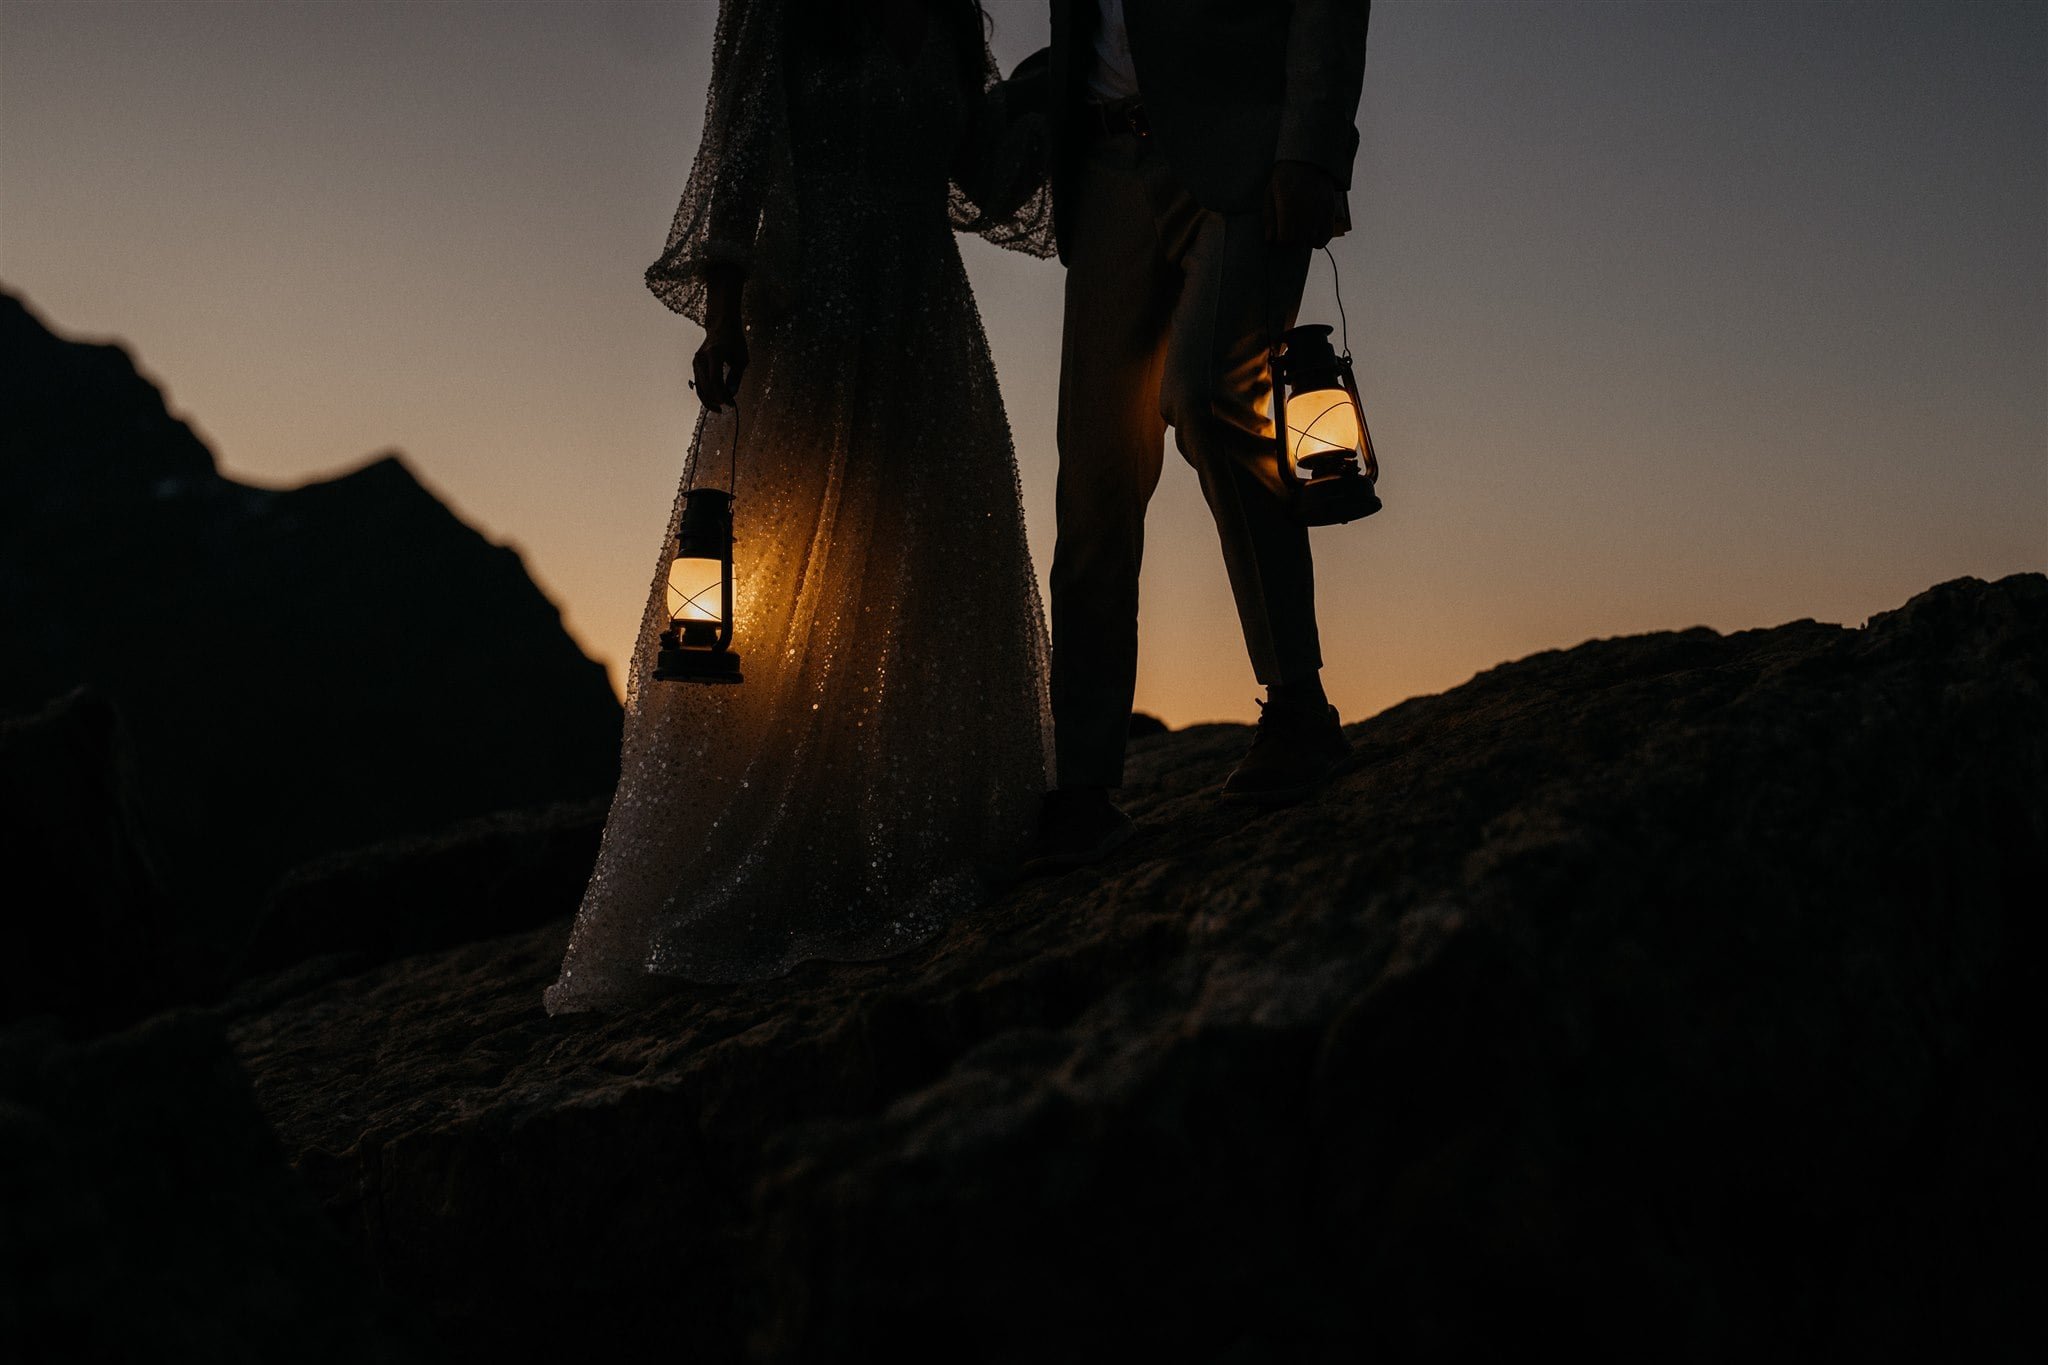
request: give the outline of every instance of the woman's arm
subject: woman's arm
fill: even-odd
[[[756,310],[788,282],[764,242],[764,223],[777,222],[785,240],[794,233],[793,183],[783,98],[783,42],[787,24],[787,0],[722,0],[712,51],[711,76],[702,139],[661,257],[646,272],[647,285],[665,305],[706,327],[706,338],[693,367],[701,396],[714,409],[729,401],[747,360],[741,296]]]
[[[983,86],[979,95],[969,94],[969,117],[953,159],[950,216],[956,230],[975,233],[998,245],[1042,257],[1053,255],[1050,203],[1047,184],[1050,139],[1044,108],[1047,93],[1044,51],[1026,59],[1008,81],[1001,80],[992,56],[982,43]]]

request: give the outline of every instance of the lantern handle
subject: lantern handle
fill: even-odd
[[[741,408],[736,396],[732,398],[733,418],[733,438],[729,458],[729,489],[735,502],[737,501],[737,459],[740,442],[741,420]]]
[[[1333,291],[1340,319],[1343,348],[1343,356],[1347,361],[1352,359],[1348,341],[1348,322],[1341,296],[1341,275],[1333,254],[1326,244],[1322,249],[1330,264],[1332,273]]]
[[[1348,322],[1341,295],[1341,274],[1332,252],[1327,245],[1322,249],[1331,266],[1333,293],[1339,314],[1343,344],[1343,360],[1349,365],[1353,358],[1348,344]],[[1362,451],[1366,476],[1376,482],[1379,476],[1379,467],[1370,432],[1361,405],[1358,412],[1362,442]],[[1353,382],[1353,397],[1356,402],[1355,381]]]
[[[1339,314],[1343,356],[1347,361],[1352,359],[1348,336],[1348,317],[1341,296],[1341,272],[1330,248],[1326,245],[1321,249],[1329,262],[1332,274],[1333,294]],[[1276,325],[1269,348],[1276,354],[1281,350],[1284,343],[1282,334]],[[1267,281],[1270,291],[1271,283],[1272,265],[1269,257],[1266,263]]]
[[[730,401],[733,413],[733,438],[729,454],[729,490],[736,501],[737,494],[737,459],[740,442],[741,424],[740,405],[735,395]],[[698,456],[690,462],[688,475],[683,492],[693,491],[701,460],[701,444]],[[697,431],[697,436],[700,443],[703,426],[709,415],[709,409],[700,408]],[[696,385],[694,380],[686,382],[688,387],[695,391]]]

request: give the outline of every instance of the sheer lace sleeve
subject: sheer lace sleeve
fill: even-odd
[[[644,274],[649,288],[666,306],[702,324],[706,305],[705,272],[716,265],[737,266],[748,276],[749,312],[785,291],[788,273],[779,267],[776,243],[794,240],[796,205],[787,115],[784,61],[787,17],[785,0],[722,0],[713,43],[712,67],[703,136],[662,255]]]
[[[950,214],[955,230],[975,233],[999,246],[1047,259],[1055,254],[1048,167],[1050,132],[1042,108],[1042,92],[1031,88],[1043,72],[1025,72],[1041,59],[1029,59],[1010,82],[1002,80],[991,50],[982,42],[982,92],[970,109],[967,128],[954,162]]]

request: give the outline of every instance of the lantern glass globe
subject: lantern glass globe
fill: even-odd
[[[1360,448],[1361,434],[1357,411],[1349,393],[1342,388],[1330,387],[1291,395],[1286,406],[1290,457],[1295,467],[1300,468],[1318,456],[1334,454],[1349,456]]]
[[[720,559],[679,556],[672,561],[668,577],[667,597],[670,620],[680,622],[716,622],[721,620],[724,567]]]

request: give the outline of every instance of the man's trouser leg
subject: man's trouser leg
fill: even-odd
[[[1096,140],[1077,178],[1070,229],[1059,417],[1058,533],[1052,576],[1052,687],[1058,783],[1065,787],[1120,785],[1136,671],[1138,592],[1145,510],[1159,477],[1165,423],[1174,425],[1179,449],[1196,470],[1213,516],[1255,676],[1265,685],[1309,679],[1321,667],[1308,534],[1288,513],[1272,436],[1269,353],[1297,311],[1310,253],[1266,244],[1260,214],[1221,215],[1202,209],[1180,188],[1154,142],[1120,134]]]
[[[1224,215],[1197,211],[1176,258],[1183,281],[1171,320],[1161,402],[1182,454],[1196,470],[1215,522],[1249,657],[1260,684],[1307,681],[1321,666],[1308,531],[1294,517],[1282,492],[1283,468],[1273,440],[1270,350],[1297,314],[1310,253],[1306,248],[1280,248],[1266,242],[1260,213]]]
[[[1120,786],[1136,674],[1138,594],[1146,508],[1161,472],[1165,429],[1158,403],[1166,326],[1180,281],[1165,259],[1159,236],[1156,188],[1140,169],[1150,148],[1131,134],[1095,138],[1073,181],[1075,198],[1070,218],[1058,424],[1057,541],[1051,574],[1052,686],[1057,780],[1061,787]]]

